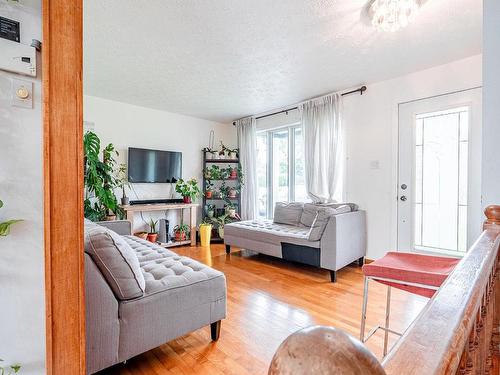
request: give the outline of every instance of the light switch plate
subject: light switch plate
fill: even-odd
[[[12,79],[11,96],[11,105],[17,107],[33,109],[33,82],[17,79]],[[25,98],[23,98],[18,95],[20,92],[26,92],[27,90],[28,96]]]

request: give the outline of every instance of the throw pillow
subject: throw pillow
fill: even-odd
[[[309,231],[308,238],[309,241],[317,241],[321,240],[321,238],[330,218],[332,215],[332,210],[319,210],[317,213]]]
[[[295,226],[299,225],[303,209],[303,204],[296,202],[287,203],[283,202],[279,202],[275,204],[274,216],[274,220],[273,218],[274,223],[286,224]]]
[[[89,254],[107,281],[117,298],[121,300],[126,300],[136,298],[142,296],[145,290],[145,280],[140,268],[138,259],[133,249],[126,243],[122,237],[114,232],[96,224],[85,223],[85,235],[84,246],[85,252]]]

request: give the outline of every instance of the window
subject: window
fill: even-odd
[[[465,252],[467,247],[468,169],[468,141],[469,111],[468,107],[461,107],[445,111],[421,114],[416,117],[415,142],[415,179],[416,183],[414,208],[415,216],[415,248],[420,249],[439,249],[451,251]]]
[[[272,218],[275,204],[282,201],[307,201],[307,195],[305,186],[303,140],[302,139],[302,129],[298,126],[291,126],[289,127],[266,131],[257,132],[257,170],[258,192],[258,217],[263,218]]]

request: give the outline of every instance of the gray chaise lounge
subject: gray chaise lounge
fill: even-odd
[[[365,211],[359,211],[356,204],[330,204],[276,203],[274,215],[274,220],[253,220],[237,222],[224,225],[224,241],[226,245],[226,252],[230,253],[230,247],[235,246],[272,256],[330,270],[331,282],[336,282],[336,271],[355,261],[362,266],[366,252],[366,224]]]
[[[225,277],[222,273],[193,260],[136,237],[130,236],[130,223],[126,221],[101,223],[113,231],[85,220],[85,251],[87,374],[91,374],[154,348],[178,337],[210,324],[212,340],[217,340],[220,332],[220,321],[226,317],[226,284]]]

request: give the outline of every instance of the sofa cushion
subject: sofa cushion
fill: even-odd
[[[300,224],[301,224],[307,227],[312,227],[314,221],[318,212],[323,212],[327,215],[334,215],[351,212],[353,207],[349,204],[320,204],[306,203],[303,208],[302,214],[300,218]],[[324,221],[324,215],[321,215],[320,219]]]
[[[293,244],[319,248],[320,244],[319,241],[309,241],[308,238],[310,229],[302,226],[295,226],[275,223],[270,220],[247,220],[249,221],[244,221],[227,224],[224,226],[225,237],[233,237],[244,238],[276,245],[280,245],[283,243],[289,243]]]
[[[317,241],[321,240],[321,238],[331,216],[332,216],[332,212],[329,210],[319,210],[316,214],[315,218],[312,224],[308,234],[308,241]]]
[[[303,203],[293,202],[288,203],[284,202],[279,202],[275,204],[274,215],[274,223],[284,224],[297,226],[300,222],[300,218],[302,214],[303,208]]]
[[[85,230],[84,249],[91,257],[103,275],[118,299],[125,300],[136,298],[144,294],[146,287],[146,283],[139,264],[136,254],[121,236],[112,231],[93,223],[85,222]]]

